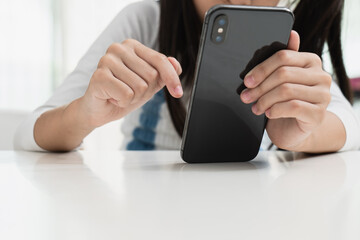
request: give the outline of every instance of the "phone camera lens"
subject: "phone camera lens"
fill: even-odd
[[[218,45],[221,44],[226,41],[226,37],[230,21],[226,15],[222,14],[220,15],[218,15],[213,21],[211,37],[211,41],[216,44]]]
[[[218,23],[219,23],[220,26],[224,26],[226,24],[226,20],[224,19],[220,19]]]

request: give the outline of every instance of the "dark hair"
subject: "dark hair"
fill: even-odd
[[[300,51],[314,53],[321,57],[324,49],[324,43],[328,44],[332,65],[341,90],[347,99],[352,103],[352,93],[343,60],[341,41],[341,23],[344,4],[344,0],[301,0],[294,11],[295,21],[293,29],[299,33],[301,40]],[[201,32],[202,21],[198,15],[193,0],[160,0],[160,10],[161,8],[159,39],[160,47],[160,52],[168,56],[173,56],[177,58],[182,66],[183,72],[180,78],[185,89],[191,88],[194,81],[194,75],[197,55]],[[177,133],[182,136],[186,114],[186,110],[180,100],[172,97],[165,88],[165,95],[171,117]]]

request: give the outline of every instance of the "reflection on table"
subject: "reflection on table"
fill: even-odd
[[[360,152],[350,152],[313,156],[298,153],[284,152],[261,152],[255,160],[245,163],[187,164],[182,161],[178,152],[120,152],[95,152],[84,151],[62,154],[19,152],[0,152],[0,239],[293,239],[360,239]]]

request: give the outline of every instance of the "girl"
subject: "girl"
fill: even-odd
[[[249,104],[253,102],[252,112],[257,115],[265,113],[269,119],[262,146],[267,147],[272,143],[279,148],[287,150],[317,153],[356,149],[360,146],[360,125],[350,104],[352,97],[342,55],[340,37],[343,0],[302,0],[294,2],[270,0],[162,0],[160,2],[144,1],[130,5],[121,12],[95,42],[76,67],[46,104],[35,110],[31,117],[20,126],[15,138],[16,148],[30,150],[69,151],[75,149],[92,130],[111,121],[124,118],[122,129],[125,139],[123,148],[130,150],[179,149],[189,95],[194,78],[194,71],[202,23],[206,10],[217,4],[235,4],[261,6],[274,6],[287,5],[294,9],[295,19],[294,30],[290,36],[288,49],[280,51],[250,71],[245,78],[245,85],[249,88],[241,93],[239,100]],[[321,58],[325,43],[328,44],[334,72],[332,77],[323,70]]]

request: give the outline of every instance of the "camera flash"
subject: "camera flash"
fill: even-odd
[[[218,28],[218,33],[223,33],[223,28]]]

